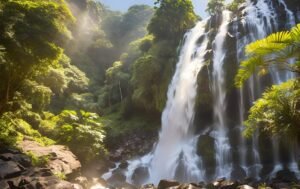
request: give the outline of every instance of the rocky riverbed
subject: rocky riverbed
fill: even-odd
[[[105,162],[95,162],[89,166],[83,168],[77,158],[67,147],[60,145],[42,146],[34,141],[24,140],[19,145],[20,150],[5,148],[0,148],[0,189],[62,189],[104,189],[109,188],[116,189],[120,188],[129,189],[200,189],[208,188],[217,189],[235,189],[270,188],[278,189],[285,188],[300,188],[300,183],[297,179],[294,173],[287,170],[277,172],[276,178],[259,181],[250,178],[246,178],[242,180],[230,180],[222,178],[206,183],[200,181],[197,183],[181,183],[177,181],[169,180],[161,180],[158,185],[150,184],[142,185],[143,177],[147,177],[147,171],[142,169],[136,170],[135,178],[131,179],[136,182],[134,185],[127,183],[124,173],[128,165],[127,161],[123,160],[115,167],[115,162],[109,161]],[[114,168],[111,174],[111,177],[104,181],[100,176],[109,167]],[[33,162],[34,156],[40,159],[45,158],[45,162],[38,162]]]

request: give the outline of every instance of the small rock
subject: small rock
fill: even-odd
[[[169,187],[173,187],[181,185],[180,184],[179,182],[171,180],[161,180],[158,185],[157,189],[165,189]]]
[[[237,187],[239,189],[256,189],[248,185],[242,185]]]
[[[155,189],[155,185],[153,184],[147,184],[143,185],[140,189]]]
[[[226,180],[222,182],[221,183],[220,189],[236,189],[236,188],[238,185],[238,183],[233,181],[227,180]]]

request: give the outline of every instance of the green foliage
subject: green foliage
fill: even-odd
[[[300,24],[299,24],[293,28],[289,31],[279,32],[273,34],[263,39],[254,42],[250,44],[246,47],[246,53],[249,58],[242,62],[241,66],[235,79],[237,86],[241,87],[246,80],[252,75],[258,71],[258,74],[262,75],[268,73],[269,68],[273,66],[279,67],[281,69],[290,71],[300,73],[300,56],[298,52],[300,51],[299,47],[300,39]],[[295,64],[290,64],[291,59]]]
[[[70,110],[63,110],[59,115],[50,117],[42,122],[41,121],[40,132],[54,139],[60,143],[69,146],[72,151],[83,161],[85,162],[100,156],[106,155],[106,150],[103,145],[103,141],[105,137],[105,133],[103,129],[104,125],[104,122],[97,114],[89,112],[81,111],[78,112]]]
[[[206,12],[208,12],[210,15],[219,14],[224,10],[224,2],[226,1],[222,0],[209,0],[207,5]]]
[[[2,105],[12,98],[13,94],[20,86],[25,79],[30,77],[39,71],[45,70],[47,66],[56,62],[61,56],[63,52],[62,46],[66,40],[72,36],[67,28],[73,21],[73,18],[64,1],[55,1],[43,0],[39,1],[29,0],[14,0],[10,1],[2,1],[2,11],[0,11],[0,43],[5,49],[5,63],[0,65],[1,74],[0,75],[1,82],[0,87],[0,98],[3,102],[0,103]]]
[[[34,81],[29,80],[25,80],[23,85],[21,89],[22,93],[27,101],[28,102],[32,105],[32,110],[38,112],[40,112],[44,110],[50,103],[52,92],[48,87],[41,85]]]
[[[226,9],[236,13],[238,10],[240,5],[246,2],[246,0],[233,0],[231,3],[226,6]]]
[[[134,64],[133,67],[133,72],[131,80],[134,89],[133,93],[132,98],[135,103],[140,106],[145,107],[146,110],[151,110],[155,109],[155,104],[153,103],[154,97],[153,95],[154,91],[154,87],[156,87],[152,85],[157,83],[160,76],[160,66],[158,62],[154,60],[153,56],[149,55],[145,55],[137,60]],[[154,105],[154,107],[151,106]]]
[[[38,167],[44,167],[48,164],[50,157],[48,156],[39,156],[41,157],[36,156],[33,152],[27,152],[26,155],[28,155],[30,157],[32,165]]]
[[[265,92],[261,98],[255,102],[254,106],[250,110],[250,114],[247,121],[245,122],[246,128],[245,134],[249,136],[258,128],[267,133],[281,136],[286,135],[290,137],[296,137],[300,135],[300,84],[299,80],[290,80],[286,82],[279,85],[275,85],[271,88]]]
[[[0,132],[1,130],[0,138],[1,144],[12,146],[16,145],[18,141],[21,141],[25,136],[29,139],[36,141],[43,145],[49,145],[54,143],[54,141],[42,136],[38,131],[33,129],[26,121],[17,117],[18,114],[16,114],[12,112],[5,112],[0,118]]]
[[[159,3],[159,6],[156,11],[148,26],[149,33],[153,34],[157,40],[172,40],[177,41],[182,38],[183,34],[189,29],[193,27],[197,17],[193,10],[193,6],[191,0],[160,0],[156,3]]]
[[[153,15],[153,10],[150,6],[144,5],[135,5],[130,7],[127,12],[123,15],[117,12],[110,12],[105,18],[103,22],[103,28],[105,32],[116,48],[122,49],[127,46],[130,42],[142,37],[147,33],[146,28],[150,20]]]
[[[14,128],[14,126],[12,126],[11,120],[5,115],[3,115],[0,120],[0,144],[4,146],[11,146],[15,145],[18,140],[20,140],[21,136],[19,134]]]
[[[53,174],[61,180],[66,180],[67,178],[67,177],[64,173],[60,172],[56,172]]]

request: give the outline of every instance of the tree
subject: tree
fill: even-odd
[[[247,1],[245,0],[235,0],[233,1],[229,4],[226,6],[226,10],[227,9],[231,11],[236,13],[238,10],[241,4],[245,3]]]
[[[207,5],[206,12],[207,12],[211,15],[218,14],[223,11],[224,7],[224,0],[209,0]]]
[[[287,135],[291,137],[296,137],[300,136],[300,84],[299,80],[290,80],[286,82],[279,85],[275,85],[268,89],[259,100],[257,100],[250,110],[250,114],[247,121],[245,123],[246,127],[245,131],[246,135],[251,135],[257,128],[261,128],[265,132],[271,134],[282,136],[283,135]]]
[[[281,135],[285,134],[289,136],[300,137],[300,82],[299,78],[300,70],[300,45],[299,47],[300,39],[300,24],[288,31],[275,33],[265,38],[249,44],[246,48],[246,53],[249,57],[244,61],[243,61],[236,77],[236,85],[241,87],[243,84],[249,77],[257,72],[260,74],[266,74],[271,66],[275,66],[285,70],[294,72],[297,74],[296,79],[290,80],[281,84],[273,86],[264,93],[262,98],[258,99],[250,110],[248,119],[245,123],[246,127],[246,135],[250,135],[258,128],[272,135],[276,134]]]
[[[5,49],[4,63],[0,64],[0,77],[1,81],[0,86],[0,108],[10,100],[17,89],[21,86],[23,81],[36,73],[47,69],[47,66],[55,63],[59,60],[63,53],[63,49],[62,48],[66,40],[71,38],[71,34],[67,27],[75,21],[63,0],[56,1],[48,0],[42,0],[38,1],[32,0],[10,0],[8,1],[2,2],[2,11],[0,11],[0,43]]]
[[[151,20],[149,26],[148,24],[148,29],[149,33],[153,34],[157,40],[169,40],[173,39],[175,41],[179,41],[183,36],[187,29],[189,29],[193,27],[197,18],[197,17],[193,10],[193,3],[189,0],[159,0],[155,3],[160,4],[156,11],[154,16]]]

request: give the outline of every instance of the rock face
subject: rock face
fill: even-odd
[[[24,152],[30,152],[34,154],[38,157],[46,156],[49,157],[49,162],[47,163],[47,167],[54,173],[61,173],[67,176],[70,176],[75,175],[80,171],[81,165],[76,156],[66,147],[61,145],[57,145],[47,146],[46,147],[42,146],[36,142],[34,141],[25,140],[20,143],[19,146]]]
[[[36,168],[31,166],[30,158],[16,150],[12,150],[6,149],[8,150],[1,149],[0,156],[0,188],[3,189],[42,189],[46,188],[53,189],[71,189],[75,187],[75,185],[66,181],[63,181],[56,177],[49,168]]]

